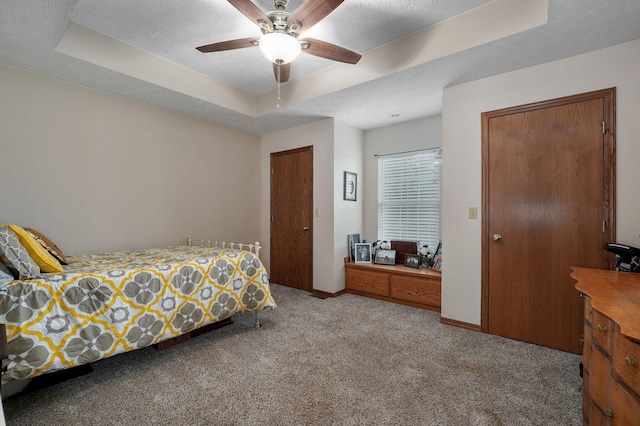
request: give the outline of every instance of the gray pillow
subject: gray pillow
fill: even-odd
[[[10,271],[7,266],[0,262],[0,289],[3,289],[6,285],[7,284],[15,279],[13,275]]]
[[[17,236],[14,231],[6,227],[0,227],[0,249],[2,261],[8,268],[17,271],[14,275],[16,279],[31,279],[37,277],[40,273],[40,268],[30,256],[27,250],[19,241]]]

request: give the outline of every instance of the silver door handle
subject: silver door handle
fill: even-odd
[[[308,231],[309,229],[309,227],[303,227],[303,231]]]
[[[497,242],[498,241],[502,239],[500,238],[502,238],[500,234],[494,234],[492,238],[492,239],[494,239],[492,240]]]

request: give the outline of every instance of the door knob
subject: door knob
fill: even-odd
[[[308,231],[309,229],[309,227],[303,227],[303,231]]]
[[[501,235],[499,234],[494,234],[492,238],[494,239],[492,240],[497,242],[497,241],[501,240]]]

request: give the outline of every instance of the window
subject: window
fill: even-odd
[[[436,249],[440,239],[440,191],[441,169],[441,149],[436,149],[388,155],[382,155],[378,157],[378,238],[389,240],[412,240],[419,241],[420,245],[428,244],[432,251]]]

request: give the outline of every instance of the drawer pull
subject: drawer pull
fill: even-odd
[[[611,418],[613,417],[613,411],[611,409],[607,409],[609,410],[606,410],[604,414],[605,414],[606,417],[610,419]]]
[[[632,367],[636,367],[638,364],[637,360],[629,357],[625,357],[625,361],[626,365]]]
[[[368,280],[364,280],[364,284],[368,285],[366,284],[368,284]]]
[[[604,332],[602,333],[606,333],[608,330],[606,326],[598,325],[597,327],[599,331]]]
[[[417,295],[418,292],[418,289],[414,289],[414,291]]]

